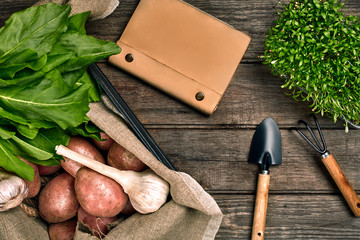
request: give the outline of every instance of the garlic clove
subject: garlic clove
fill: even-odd
[[[0,212],[2,212],[10,209],[16,207],[21,204],[23,200],[27,197],[28,193],[28,188],[24,180],[19,177],[3,172],[0,171]]]
[[[135,182],[130,183],[131,191],[128,191],[130,201],[133,207],[139,212],[143,214],[151,213],[156,211],[166,202],[169,192],[169,183],[157,175],[150,169],[141,172],[143,176]]]

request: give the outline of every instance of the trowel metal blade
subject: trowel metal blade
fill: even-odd
[[[255,163],[268,166],[273,165],[280,165],[282,162],[282,143],[280,131],[275,121],[271,118],[265,118],[260,124],[257,128],[254,134],[251,145],[249,156],[249,163]]]

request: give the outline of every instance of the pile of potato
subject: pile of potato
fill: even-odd
[[[55,166],[42,166],[31,163],[24,159],[21,159],[34,168],[35,174],[33,182],[26,181],[29,188],[29,192],[28,199],[38,195],[38,206],[40,215],[49,225],[49,235],[51,240],[62,240],[73,239],[77,222],[81,222],[94,235],[101,238],[105,236],[109,230],[109,224],[113,223],[120,216],[124,215],[128,216],[136,212],[132,206],[127,195],[119,184],[113,180],[77,163],[65,157],[65,161],[61,161],[61,165]],[[72,137],[67,147],[74,151],[103,163],[122,170],[130,170],[139,172],[149,168],[131,153],[115,142],[105,133],[101,133],[101,137],[103,141],[90,140],[82,137]],[[55,177],[40,190],[40,175],[55,175]]]

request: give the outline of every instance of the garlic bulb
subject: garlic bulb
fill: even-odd
[[[164,180],[154,173],[152,170],[149,169],[139,173],[140,178],[134,178],[134,181],[130,182],[125,186],[123,186],[124,190],[129,196],[130,201],[133,207],[139,212],[144,214],[154,212],[157,210],[166,202],[169,191],[169,184]]]
[[[142,172],[126,171],[117,169],[106,165],[71,150],[63,145],[56,146],[56,153],[70,159],[114,180],[122,186],[124,190],[128,195],[131,203],[138,212],[145,214],[157,211],[166,201],[170,189],[169,185],[166,181],[149,169]]]
[[[0,212],[13,208],[21,204],[23,200],[27,197],[28,193],[28,188],[24,180],[19,177],[3,172],[0,171]]]

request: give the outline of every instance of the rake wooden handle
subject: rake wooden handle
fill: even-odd
[[[258,174],[258,178],[257,189],[255,206],[254,213],[252,232],[251,240],[260,240],[264,239],[266,217],[268,198],[269,187],[270,179],[270,175],[268,174]]]
[[[341,192],[348,204],[355,216],[360,217],[360,200],[356,193],[350,184],[337,163],[334,158],[332,154],[328,154],[330,155],[322,159],[322,161],[326,167],[328,171],[334,180]]]

